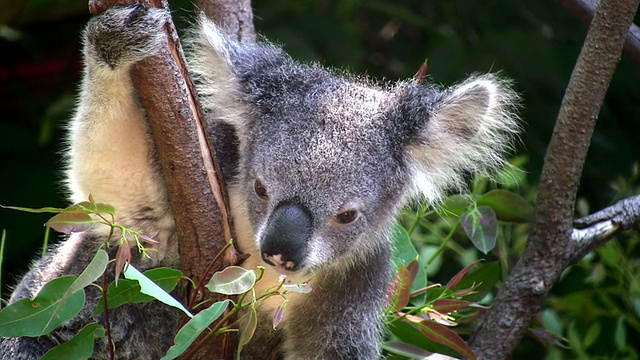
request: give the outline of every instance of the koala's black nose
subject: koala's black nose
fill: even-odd
[[[307,252],[308,242],[312,232],[312,222],[310,213],[302,205],[295,203],[283,203],[276,208],[271,215],[264,230],[260,244],[262,257],[265,262],[279,270],[292,271],[296,271],[300,269],[304,266],[304,260]]]

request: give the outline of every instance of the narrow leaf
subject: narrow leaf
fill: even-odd
[[[471,302],[463,300],[451,299],[441,299],[434,302],[431,307],[435,310],[441,313],[445,314],[454,312],[467,307],[471,306]]]
[[[426,337],[451,349],[457,352],[461,355],[469,359],[476,359],[476,358],[473,352],[460,336],[448,328],[435,322],[423,319],[416,316],[408,315],[402,320],[406,322],[411,323],[419,329]]]
[[[58,326],[76,316],[84,306],[85,300],[84,289],[73,294],[64,301],[62,299],[67,291],[76,280],[76,276],[66,276],[51,280],[44,286],[33,300],[27,298],[21,299],[6,307],[0,313],[0,337],[18,337],[25,336],[36,337],[49,333]]]
[[[417,359],[421,360],[433,355],[433,353],[413,345],[400,342],[390,341],[388,342],[384,342],[380,344],[381,348],[388,352],[406,357],[412,359]]]
[[[628,343],[626,327],[625,326],[625,320],[622,316],[617,319],[616,326],[614,333],[614,341],[617,351],[623,351],[626,347]]]
[[[240,336],[239,345],[242,346],[246,345],[252,338],[255,332],[257,325],[257,318],[258,318],[255,306],[251,306],[250,308],[242,318],[239,324],[239,328]]]
[[[411,289],[411,275],[408,269],[403,264],[399,269],[397,274],[398,284],[395,294],[394,300],[394,304],[393,308],[394,312],[398,312],[408,305],[410,297]]]
[[[72,293],[74,293],[79,290],[82,289],[91,284],[95,281],[103,274],[106,269],[109,260],[108,255],[105,250],[99,249],[94,257],[91,261],[70,287],[65,295]]]
[[[108,308],[111,309],[126,304],[140,303],[152,301],[154,298],[141,292],[140,286],[138,280],[121,279],[116,283],[115,281],[110,284],[107,292]],[[183,275],[181,271],[170,268],[162,267],[164,268],[155,268],[144,272],[145,275],[165,291],[170,292],[174,290]],[[95,310],[94,314],[98,314],[104,312],[104,299],[101,297]]]
[[[228,306],[231,300],[225,300],[223,301],[214,303],[213,305],[197,314],[179,330],[174,340],[174,344],[167,353],[161,360],[169,360],[174,359],[183,354],[198,336],[212,323],[219,318]]]
[[[290,282],[288,282],[282,285],[282,289],[283,289],[289,292],[300,293],[305,294],[309,293],[313,290],[310,284],[308,283],[295,284]]]
[[[14,210],[27,212],[32,213],[60,213],[64,211],[64,209],[62,208],[47,207],[39,208],[28,208],[22,207],[8,206],[0,205],[2,208]]]
[[[130,264],[123,273],[126,278],[136,280],[140,283],[141,292],[150,296],[163,303],[181,310],[189,317],[193,317],[193,315],[178,301],[147,277],[136,269]]]
[[[105,250],[99,249],[96,253],[91,261],[66,291],[58,303],[52,315],[52,320],[55,315],[68,298],[73,294],[91,284],[99,278],[105,271],[109,260],[108,255]]]
[[[408,267],[411,266],[411,278],[412,278],[410,286],[412,293],[427,285],[427,276],[424,264],[422,261],[426,261],[426,259],[420,258],[418,253],[410,238],[409,234],[403,227],[398,224],[394,229],[392,235],[394,246],[393,262],[396,270],[397,270],[403,265]],[[425,296],[419,296],[422,303]],[[419,262],[414,264],[417,258]],[[415,275],[412,274],[415,270]]]
[[[78,212],[63,212],[54,216],[45,223],[45,226],[50,227],[59,232],[67,234],[86,231],[94,225],[96,221],[87,214]]]
[[[274,312],[273,319],[273,329],[276,330],[277,326],[280,324],[283,319],[284,315],[284,309],[288,302],[288,299],[285,299],[276,309]]]
[[[93,322],[88,324],[81,330],[70,340],[55,347],[50,350],[42,357],[38,360],[60,360],[73,359],[84,360],[92,357],[94,349],[94,342],[96,338],[100,338],[105,336],[105,330],[97,323]]]
[[[451,278],[450,280],[445,287],[450,290],[454,289],[469,271],[478,264],[481,260],[477,260],[472,263],[464,268]]]
[[[475,270],[469,273],[461,279],[457,285],[451,287],[452,290],[456,291],[457,296],[463,297],[462,296],[461,292],[466,292],[465,296],[465,300],[476,302],[481,300],[489,293],[493,290],[500,277],[500,265],[497,261],[481,265]]]
[[[250,290],[254,285],[256,281],[256,273],[252,270],[248,270],[238,266],[230,266],[220,271],[215,273],[209,282],[206,286],[211,292],[219,293],[227,295],[236,295],[244,293]]]

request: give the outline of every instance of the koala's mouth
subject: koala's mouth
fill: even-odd
[[[285,259],[282,254],[269,254],[263,251],[262,258],[265,263],[269,265],[278,272],[283,275],[288,276],[300,273],[304,271],[304,264],[300,263],[290,260]]]

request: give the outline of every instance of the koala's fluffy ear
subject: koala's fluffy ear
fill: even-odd
[[[199,19],[199,26],[195,27],[189,35],[186,44],[188,51],[192,54],[188,58],[190,72],[195,82],[199,84],[199,98],[204,109],[213,112],[217,118],[236,127],[244,125],[238,122],[246,121],[245,110],[240,101],[241,96],[239,80],[233,59],[238,57],[238,53],[242,48],[241,44],[232,40],[219,28],[203,14]]]
[[[421,195],[432,201],[440,201],[447,189],[465,189],[465,175],[476,173],[487,175],[505,165],[504,152],[510,148],[512,140],[519,130],[518,119],[514,112],[517,96],[510,87],[509,83],[494,75],[483,75],[470,78],[461,84],[452,87],[441,93],[417,84],[410,84],[402,90],[401,106],[405,124],[410,127],[405,149],[412,169],[413,196]]]

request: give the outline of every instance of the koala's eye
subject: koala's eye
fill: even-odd
[[[254,190],[256,194],[259,198],[264,200],[268,200],[268,195],[267,191],[265,187],[259,179],[256,179],[254,183]]]
[[[334,216],[339,223],[344,224],[348,224],[353,222],[358,218],[359,214],[359,212],[355,210],[347,210],[341,212]]]

